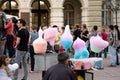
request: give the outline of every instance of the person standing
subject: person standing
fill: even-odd
[[[88,25],[84,24],[82,26],[81,38],[86,44],[87,49],[89,50],[89,32],[87,28],[87,26]]]
[[[116,48],[116,55],[117,59],[116,64],[119,65],[119,57],[118,52],[119,54],[120,41],[120,31],[117,24],[116,26],[115,24],[114,28],[116,36],[115,38]]]
[[[75,30],[73,32],[73,40],[74,42],[77,38],[77,37],[81,38],[80,34],[81,34],[82,31],[81,30],[79,25],[77,25],[79,24],[75,25]]]
[[[19,31],[18,31],[16,44],[15,49],[16,47],[16,53],[15,62],[19,64],[21,63],[19,62],[22,62],[24,70],[24,76],[22,80],[27,80],[28,75],[27,60],[28,45],[30,41],[30,35],[27,29],[26,28],[26,24],[25,20],[21,19],[19,19],[18,22]],[[19,69],[17,69],[14,74],[13,76],[13,80],[17,80],[18,76],[18,73]]]
[[[58,54],[57,60],[58,58],[58,64],[55,65],[49,68],[46,73],[42,80],[77,80],[77,79],[72,69],[70,67],[69,68],[67,64],[68,64],[69,55],[68,54],[64,52],[65,53],[62,53]]]
[[[100,33],[101,38],[106,41],[108,41],[108,37],[107,33],[103,27]],[[99,53],[99,57],[102,57],[102,52],[104,53],[104,58],[107,58],[107,48],[109,47],[106,48],[101,52]]]
[[[33,41],[38,38],[37,26],[36,28],[36,26],[32,26],[31,29],[30,36],[31,34],[30,41],[30,56],[31,60],[30,58],[31,62],[31,71],[29,72],[34,72],[34,68],[35,60],[34,55],[35,55],[33,47]]]
[[[98,34],[98,26],[96,25],[94,25],[92,29],[92,31],[89,37],[89,39],[93,36],[97,36]],[[93,52],[90,48],[90,57],[98,57],[98,54],[100,53],[97,53]],[[90,46],[90,45],[89,44],[89,46]]]
[[[4,54],[5,44],[6,42],[6,38],[4,26],[4,22],[8,21],[7,20],[6,16],[2,9],[0,7],[0,55],[3,55]]]
[[[54,48],[55,52],[58,53],[59,51],[59,47],[61,34],[57,25],[53,25],[53,28],[57,28],[58,32],[56,36]]]
[[[111,25],[109,27],[109,33],[110,31],[109,36],[109,51],[111,58],[110,63],[111,61],[110,67],[115,67],[116,65],[116,57],[117,59],[116,55],[116,51],[115,40],[115,36],[116,36],[114,31],[114,27],[115,26]]]
[[[6,25],[4,22],[4,28],[7,30],[5,30],[7,38],[6,36],[6,49],[8,49],[9,57],[12,58],[13,58],[13,57],[15,53],[14,46],[13,47],[14,36],[13,38],[14,32],[13,34],[14,28],[14,24],[12,20],[12,18],[10,18],[8,23]],[[8,55],[7,52],[6,55]]]

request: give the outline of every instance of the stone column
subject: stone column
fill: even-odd
[[[87,24],[88,26],[88,9],[89,8],[85,7],[80,8],[82,9],[82,24]]]
[[[55,25],[59,25],[57,26],[62,27],[63,25],[63,7],[51,7],[51,13],[50,17],[51,21],[50,19],[50,24],[51,26]]]
[[[101,8],[102,4],[102,0],[89,0],[88,5],[88,25],[92,27],[94,25],[98,25],[100,28],[102,25],[102,6]]]

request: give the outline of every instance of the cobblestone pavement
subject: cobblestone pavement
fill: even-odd
[[[109,67],[110,63],[110,57],[109,55],[107,59],[104,59],[103,57],[103,61],[104,69],[100,70],[91,70],[89,71],[94,73],[94,80],[120,80],[120,65],[116,67]],[[35,73],[29,73],[28,78],[28,80],[42,80],[42,73],[43,72],[39,71]],[[23,69],[20,69],[19,75],[19,79],[17,80],[21,80],[23,76]]]

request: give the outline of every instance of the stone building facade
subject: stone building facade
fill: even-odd
[[[19,16],[20,18],[24,18],[27,22],[27,25],[30,26],[34,25],[34,24],[38,26],[38,27],[42,25],[44,26],[45,25],[50,26],[54,25],[58,25],[60,27],[64,26],[68,24],[72,26],[75,24],[86,24],[90,27],[94,25],[102,26],[107,24],[105,24],[106,19],[108,19],[103,18],[108,15],[105,15],[106,14],[101,12],[103,12],[103,8],[102,7],[103,3],[102,0],[0,0],[0,5],[6,13]],[[115,22],[115,16],[113,12],[111,15],[112,20],[109,24],[114,24]],[[118,22],[120,25],[120,14],[119,14],[118,15]],[[119,12],[118,10],[118,14]],[[104,14],[104,17],[103,16]]]

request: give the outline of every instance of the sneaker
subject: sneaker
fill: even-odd
[[[29,73],[33,73],[35,71],[29,71]]]
[[[29,71],[29,73],[39,73],[39,71]]]

